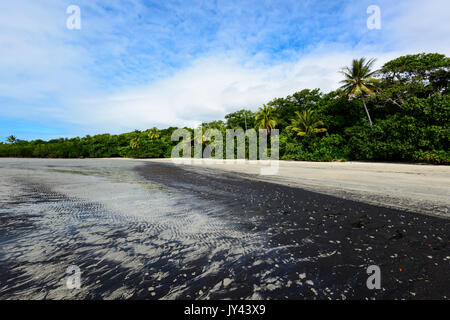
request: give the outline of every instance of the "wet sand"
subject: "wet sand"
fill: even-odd
[[[295,161],[273,161],[277,166],[277,174],[267,175],[261,175],[261,170],[268,167],[267,163],[261,162],[225,160],[220,162],[210,159],[196,159],[188,161],[187,169],[222,171],[236,174],[241,177],[298,187],[309,190],[353,200],[392,208],[450,218],[450,166],[434,165],[404,164],[363,162],[317,162]],[[145,161],[161,163],[172,163],[171,159],[146,159]]]
[[[450,280],[449,219],[377,206],[323,194],[231,173],[161,163],[130,160],[62,160],[0,159],[0,299],[220,299],[450,299]],[[78,265],[82,271],[81,288],[69,290],[66,286],[66,268],[70,265]],[[381,290],[368,290],[366,267],[374,264],[381,267]]]

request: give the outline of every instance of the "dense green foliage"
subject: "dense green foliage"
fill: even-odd
[[[243,109],[226,115],[225,119],[202,124],[203,132],[208,129],[218,129],[225,136],[225,129],[250,128],[270,130],[276,128],[280,130],[280,159],[326,161],[357,160],[390,161],[408,161],[450,164],[449,144],[450,138],[450,58],[439,54],[418,54],[405,56],[389,61],[375,73],[370,68],[373,60],[356,59],[351,67],[343,69],[346,73],[343,88],[326,94],[317,89],[304,89],[285,98],[277,98],[269,102],[256,112]],[[56,157],[60,158],[99,157],[128,157],[147,158],[170,157],[172,148],[179,142],[171,142],[171,135],[176,127],[160,130],[155,128],[116,135],[106,134],[67,139],[24,141],[11,136],[6,139],[7,143],[0,143],[0,156],[19,157]],[[203,148],[216,142],[214,137],[209,138],[205,136]],[[369,125],[368,111],[374,126]],[[191,144],[196,142],[194,137]]]

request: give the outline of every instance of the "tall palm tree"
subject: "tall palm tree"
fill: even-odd
[[[364,99],[366,96],[375,97],[375,91],[379,89],[376,85],[380,80],[373,77],[376,72],[372,70],[375,60],[373,59],[366,60],[366,58],[361,58],[359,59],[353,59],[351,67],[345,67],[340,71],[346,78],[340,82],[344,84],[340,88],[347,94],[350,99],[361,97],[371,128],[372,126],[372,121]]]
[[[321,128],[325,124],[318,118],[318,114],[314,110],[310,109],[307,109],[300,112],[299,111],[295,112],[296,118],[291,120],[291,125],[285,128],[287,130],[296,132],[298,136],[302,136],[313,133],[324,132],[328,130],[325,128]]]
[[[152,140],[160,139],[159,138],[160,136],[159,131],[156,127],[152,127],[154,128],[148,130],[148,137]]]
[[[6,138],[6,141],[10,143],[15,143],[17,139],[16,138],[14,135],[10,135],[10,136]]]
[[[130,140],[130,147],[132,150],[137,149],[139,148],[140,142],[140,138],[138,137],[136,137]]]
[[[277,119],[274,108],[268,107],[264,104],[262,108],[260,107],[255,117],[256,122],[259,123],[259,128],[262,129],[266,129],[268,134],[270,131],[276,127],[277,123]]]
[[[140,145],[141,140],[140,137],[140,131],[138,130],[136,130],[131,133],[130,134],[130,148],[134,150],[134,149],[138,149]]]

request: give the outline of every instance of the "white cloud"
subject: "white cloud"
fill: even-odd
[[[386,24],[390,37],[390,41],[400,48],[408,49],[414,53],[423,52],[436,52],[450,54],[450,2],[447,0],[435,0],[431,1],[419,0],[414,1],[409,1],[405,2],[399,7],[395,17]]]
[[[0,8],[0,97],[13,99],[36,104],[39,100],[54,96],[58,101],[61,96],[74,97],[83,89],[84,93],[86,83],[93,83],[90,73],[86,70],[85,66],[90,63],[90,58],[85,48],[71,43],[70,34],[65,27],[66,8],[63,4],[45,0],[39,2],[18,0],[13,2],[1,1]],[[28,113],[20,108],[16,111],[16,115]],[[36,110],[27,110],[32,113]]]
[[[133,33],[125,30],[129,17],[137,19],[143,6],[135,0],[130,12],[115,13],[109,21],[111,13],[96,2],[85,2],[81,12],[95,12],[100,18],[92,16],[82,22],[81,33],[71,33],[65,29],[66,6],[49,1],[42,3],[18,0],[13,3],[2,2],[0,6],[0,97],[24,100],[23,106],[1,106],[0,115],[30,119],[44,118],[53,119],[94,132],[115,132],[159,126],[193,126],[203,121],[223,118],[226,113],[245,107],[253,110],[276,97],[283,97],[305,88],[321,88],[324,92],[337,88],[341,76],[337,71],[354,58],[364,56],[378,58],[378,65],[401,55],[422,52],[440,52],[450,54],[448,13],[450,4],[447,0],[423,1],[406,1],[392,5],[390,1],[380,1],[382,16],[382,31],[361,30],[356,36],[362,38],[357,46],[338,38],[334,44],[329,42],[308,44],[307,54],[291,54],[288,61],[267,59],[266,52],[252,53],[253,46],[267,32],[279,31],[282,38],[284,11],[271,15],[277,22],[262,29],[266,21],[255,23],[254,29],[241,38],[237,37],[241,15],[230,25],[224,19],[216,38],[211,38],[210,47],[225,41],[229,46],[209,48],[192,60],[191,55],[183,51],[189,64],[176,72],[172,65],[165,67],[162,58],[166,41],[179,44],[170,36],[180,30],[188,36],[191,25],[158,34],[159,23],[152,26],[155,35],[149,35],[149,45],[157,54],[154,58],[158,76],[161,70],[167,69],[164,79],[149,73],[147,85],[135,85],[129,79],[145,79],[147,70],[142,70],[140,60],[154,53],[126,51],[135,43],[145,39],[137,26],[131,26]],[[105,78],[109,79],[108,66],[118,67],[110,73],[114,84],[105,89]],[[196,40],[184,39],[179,47],[200,45]],[[355,11],[344,11],[345,20],[354,19]],[[117,79],[122,77],[128,87],[117,86]],[[38,103],[42,98],[53,100],[50,104]],[[166,55],[177,56],[182,54],[172,50]],[[251,28],[253,24],[244,22],[242,26]],[[365,7],[358,19],[366,16]],[[140,39],[127,38],[131,35],[139,35]],[[315,25],[313,21],[307,25],[310,29]],[[108,61],[99,61],[107,55]],[[226,47],[233,50],[224,52]],[[78,131],[74,134],[86,134]]]
[[[356,56],[361,56],[368,53],[350,51],[346,52],[323,52],[315,51],[292,62],[284,62],[271,66],[254,66],[251,60],[244,63],[237,58],[231,58],[230,54],[223,56],[213,56],[197,60],[189,67],[176,73],[172,76],[145,86],[128,89],[98,100],[82,102],[84,115],[80,123],[103,124],[113,123],[123,129],[146,128],[156,125],[163,127],[169,125],[184,126],[192,126],[204,121],[223,118],[226,113],[245,107],[253,110],[276,97],[283,97],[305,88],[320,88],[325,92],[337,88],[341,76],[337,70],[346,65]],[[379,65],[396,55],[392,53],[385,55],[376,54],[380,57]]]
[[[274,63],[269,66],[260,63],[258,55],[243,57],[242,52],[207,56],[195,61],[188,67],[166,78],[147,85],[121,91],[92,104],[88,104],[83,122],[114,124],[123,130],[134,128],[142,129],[155,125],[162,127],[170,125],[192,126],[204,121],[223,118],[226,113],[244,107],[254,110],[258,107],[276,97],[283,97],[305,88],[320,88],[325,92],[338,88],[341,77],[338,71],[341,67],[349,64],[354,57],[377,57],[377,66],[401,55],[422,52],[439,52],[449,54],[450,46],[448,35],[450,31],[450,25],[447,18],[450,6],[447,0],[438,0],[432,3],[420,0],[415,2],[403,3],[391,11],[387,3],[382,8],[388,18],[383,25],[386,43],[368,45],[361,41],[359,46],[352,48],[345,44],[319,44],[307,54],[287,62]]]

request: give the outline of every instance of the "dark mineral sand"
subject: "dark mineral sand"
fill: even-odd
[[[281,263],[271,265],[276,272],[271,277],[283,279],[283,284],[265,292],[261,297],[279,299],[287,298],[294,299],[367,299],[450,299],[450,220],[375,206],[286,186],[265,182],[256,182],[236,174],[191,168],[186,170],[178,166],[153,163],[136,168],[139,174],[146,178],[175,189],[182,190],[212,202],[211,206],[218,204],[226,207],[233,218],[244,221],[270,238],[266,245],[274,249],[273,253]],[[219,295],[215,298],[239,298],[247,295],[258,279],[253,276],[260,272],[262,265],[252,266],[252,256],[249,261],[239,261],[229,267],[234,270],[236,289]],[[381,290],[369,290],[366,285],[367,277],[366,268],[370,265],[378,265],[381,270]]]
[[[80,175],[50,171],[33,177],[34,171],[21,171],[10,175],[6,184],[15,190],[12,195],[0,195],[0,299],[342,299],[450,299],[450,257],[449,242],[450,220],[436,217],[384,208],[281,185],[249,179],[242,175],[196,168],[155,163],[60,160],[52,162],[65,170],[76,168]],[[110,182],[85,175],[91,164],[100,168],[121,166],[119,172],[137,173],[141,180],[161,186],[160,192],[150,190],[149,199],[141,195],[134,200],[124,193],[123,206],[131,211],[129,216],[119,215],[100,201],[74,196],[55,185],[46,176],[77,181],[70,188],[85,188],[84,181],[104,193]],[[78,265],[82,271],[82,287],[79,291],[65,288],[66,268],[72,264]],[[378,265],[381,269],[381,290],[369,290],[366,286],[367,275],[366,270],[369,265]],[[141,219],[134,218],[133,214],[142,211],[149,215]],[[169,202],[173,209],[164,211],[160,206]],[[43,168],[50,167],[45,162],[35,162]],[[120,197],[120,189],[110,197]],[[162,197],[154,202],[151,194]]]

